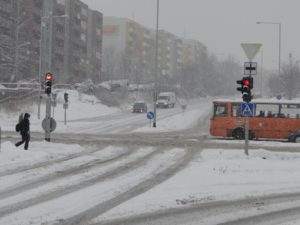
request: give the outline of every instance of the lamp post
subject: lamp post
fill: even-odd
[[[158,36],[159,18],[159,0],[157,0],[157,5],[156,22],[156,34],[155,51],[155,78],[154,94],[153,98],[154,102],[154,114],[153,123],[153,127],[156,127],[156,120],[157,116],[156,109],[157,91],[157,86],[158,64]]]
[[[42,74],[42,57],[43,53],[42,49],[43,45],[42,46],[43,38],[43,28],[44,24],[43,20],[48,19],[50,19],[49,23],[49,55],[48,70],[50,73],[52,65],[52,44],[53,26],[53,18],[66,18],[69,16],[67,15],[53,16],[51,11],[50,13],[49,13],[50,16],[45,16],[41,17],[40,36],[40,49],[39,68],[39,82],[40,86],[39,90],[38,109],[37,117],[40,119],[40,114],[41,96],[41,88],[42,82],[41,78]]]
[[[258,24],[263,24],[278,25],[279,31],[279,47],[278,62],[278,75],[280,75],[281,71],[281,23],[279,22],[262,22],[259,21],[255,23]]]

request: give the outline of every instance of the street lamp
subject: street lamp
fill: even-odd
[[[258,21],[258,22],[255,23],[258,24],[267,24],[274,25],[278,25],[279,29],[279,47],[278,62],[278,75],[280,75],[281,69],[281,23],[279,22],[262,22]]]
[[[46,19],[50,19],[49,24],[49,55],[48,70],[50,73],[52,65],[52,43],[53,25],[53,18],[66,18],[69,16],[67,15],[53,16],[51,11],[50,16],[45,16],[41,17],[40,36],[40,49],[39,68],[39,82],[40,86],[39,91],[38,110],[38,119],[40,119],[40,114],[41,96],[41,88],[42,82],[41,78],[42,68],[42,53],[43,31],[43,24],[44,26],[43,20]]]
[[[157,79],[158,71],[157,73],[158,65],[157,67],[158,61],[158,36],[159,18],[159,0],[157,0],[157,6],[156,23],[156,34],[155,51],[155,83],[153,101],[154,99],[154,114],[153,123],[153,127],[156,127],[156,120],[157,116],[156,109],[157,89]]]

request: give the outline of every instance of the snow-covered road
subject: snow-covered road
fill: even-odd
[[[249,157],[244,155],[242,141],[207,140],[208,130],[208,118],[211,108],[210,99],[202,99],[190,102],[185,112],[179,107],[172,109],[158,109],[157,129],[150,127],[145,114],[132,114],[131,112],[108,107],[98,104],[84,103],[71,96],[74,106],[69,110],[70,116],[67,125],[63,125],[62,111],[57,108],[56,113],[58,124],[57,130],[53,133],[51,143],[43,141],[43,133],[40,126],[40,121],[35,118],[35,107],[31,109],[32,135],[29,151],[24,151],[20,148],[15,148],[13,143],[19,136],[13,130],[17,114],[0,112],[0,118],[4,118],[1,125],[4,142],[1,146],[0,159],[0,225],[49,225],[53,224],[68,225],[87,225],[164,224],[168,225],[221,224],[250,224],[251,220],[258,224],[298,224],[300,201],[300,182],[298,178],[300,174],[300,144],[266,141],[250,142]]]

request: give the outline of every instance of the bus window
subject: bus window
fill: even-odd
[[[300,110],[300,105],[298,104],[282,104],[281,107],[281,113],[282,117],[287,118],[299,118]]]
[[[270,104],[264,103],[266,104],[258,103],[257,102],[255,109],[255,116],[258,117],[266,117],[270,118],[274,117],[278,117],[279,113],[279,105],[277,104]]]
[[[264,110],[260,110],[258,115],[256,116],[261,117],[265,117],[265,111]]]
[[[214,115],[217,116],[227,116],[227,108],[226,104],[216,104],[214,108]]]
[[[232,104],[232,116],[235,117],[241,117],[241,104]]]

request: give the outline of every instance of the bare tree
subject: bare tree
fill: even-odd
[[[289,62],[283,66],[282,71],[281,77],[283,88],[283,90],[286,95],[288,99],[292,99],[292,98],[296,97],[299,92],[300,78],[300,72],[298,62],[300,61],[295,62],[295,61],[290,53],[289,60]]]
[[[289,57],[288,63],[285,63],[282,67],[282,73],[278,76],[272,76],[269,80],[269,85],[271,93],[278,95],[278,94],[282,94],[288,98],[289,99],[291,99],[295,97],[299,94],[300,90],[299,91],[300,81],[300,76],[299,61],[295,61],[291,53]]]

